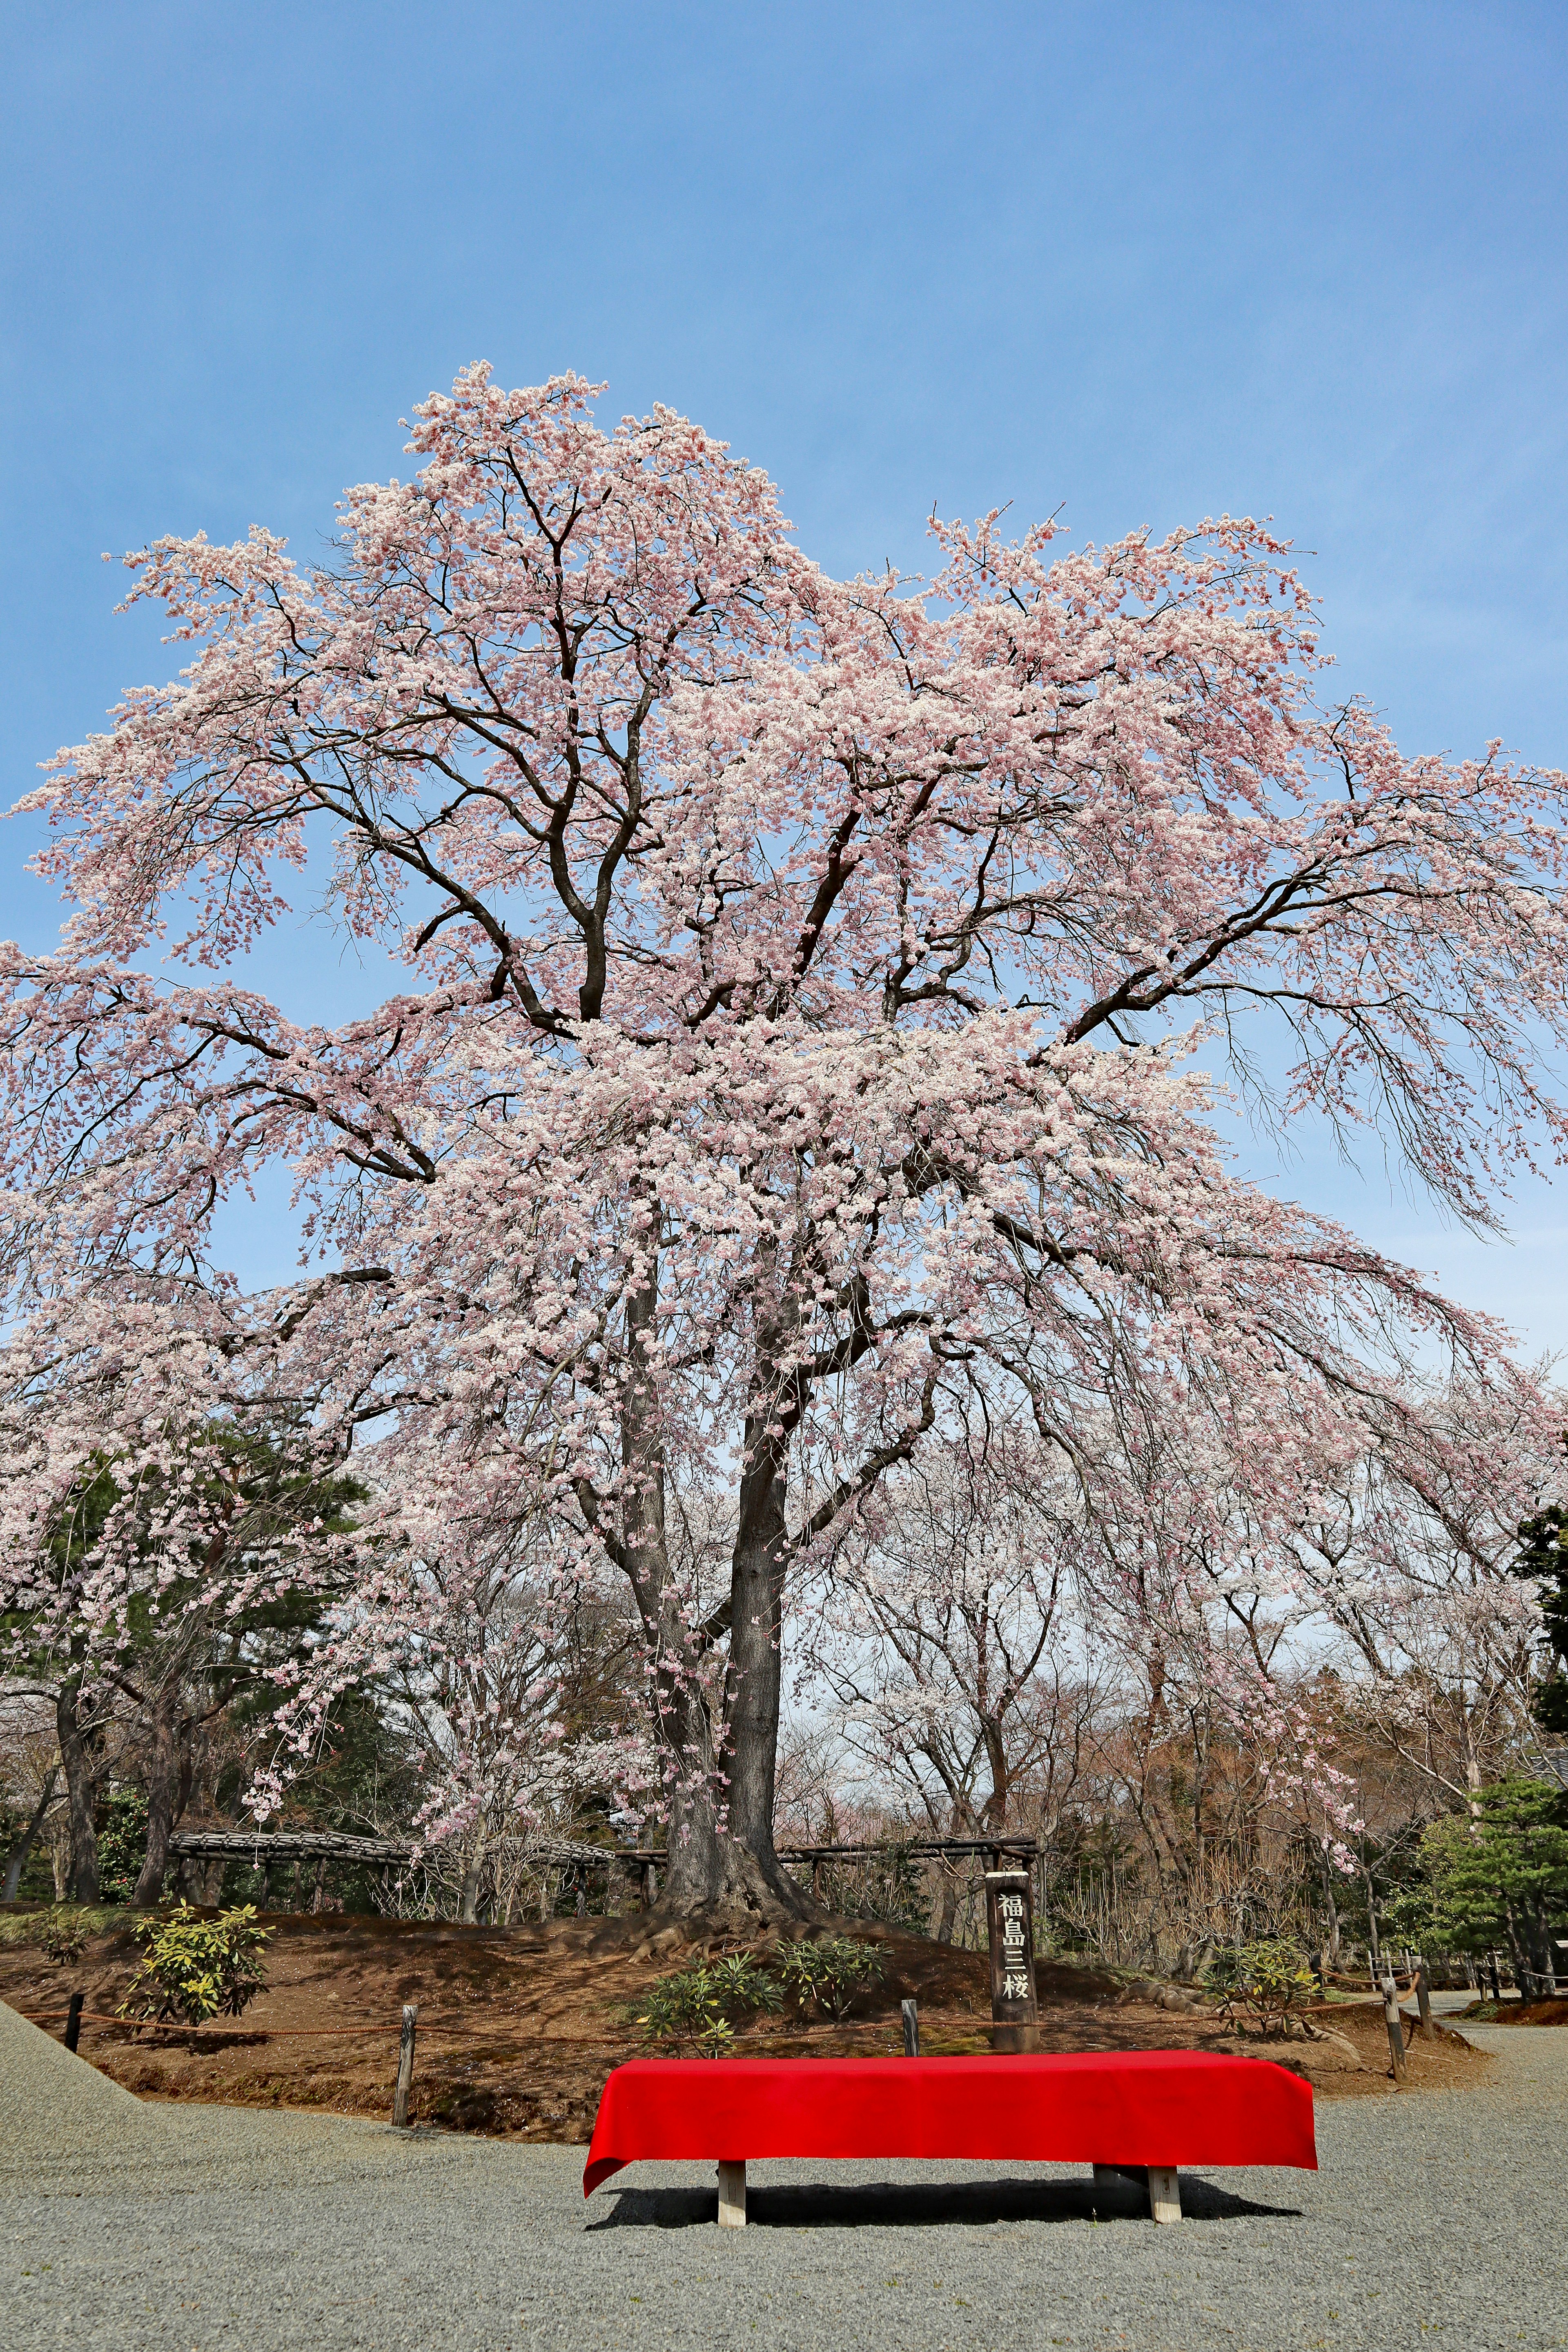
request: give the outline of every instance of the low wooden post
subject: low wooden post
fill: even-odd
[[[1429,2040],[1433,2033],[1430,1997],[1429,1974],[1424,1956],[1418,1963],[1415,1975],[1415,1990],[1422,2032]]]
[[[1391,1973],[1384,1978],[1381,1987],[1386,2027],[1394,2076],[1397,2084],[1403,2087],[1406,2079],[1405,2053],[1395,1982]]]
[[[1151,2218],[1154,2222],[1166,2225],[1177,2222],[1182,2219],[1177,2168],[1151,2166],[1147,2169],[1149,2204]]]
[[[1037,2047],[1038,2032],[1032,1943],[1031,1875],[1026,1867],[998,1868],[984,1873],[993,2011],[992,2046],[999,2052],[1026,2052]]]
[[[906,1999],[901,2001],[900,2008],[905,2055],[911,2057],[919,2057],[918,2006],[915,1999]]]
[[[717,2166],[718,2186],[718,2222],[721,2227],[741,2228],[746,2226],[746,2163],[742,2159],[738,2161],[720,2161]]]
[[[418,2003],[404,2004],[402,2011],[399,2059],[393,2113],[394,2127],[406,2127],[415,2055],[416,2035]]]
[[[1173,2167],[1119,2165],[1095,2162],[1092,2168],[1095,2187],[1129,2185],[1146,2194],[1151,2220],[1163,2226],[1181,2221],[1178,2168]]]
[[[81,2014],[85,1996],[80,1990],[69,1995],[64,2041],[65,2049],[73,2053],[78,2052]]]

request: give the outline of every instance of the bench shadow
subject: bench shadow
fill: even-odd
[[[1148,2221],[1147,2205],[1137,2187],[1092,2181],[1005,2180],[942,2184],[899,2183],[751,2187],[747,2199],[748,2225],[798,2230],[817,2228],[984,2226],[1001,2222]],[[628,2227],[674,2229],[717,2224],[717,2189],[667,2188],[616,2190],[610,2210],[585,2225],[590,2231]],[[1197,2176],[1182,2176],[1181,2199],[1184,2221],[1204,2221],[1244,2218],[1300,2218],[1300,2209],[1277,2207],[1239,2197]]]

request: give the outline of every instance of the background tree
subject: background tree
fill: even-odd
[[[1558,1738],[1568,1738],[1568,1510],[1552,1502],[1521,1524],[1518,1532],[1523,1547],[1513,1565],[1515,1575],[1537,1585],[1546,1654],[1545,1667],[1536,1683],[1532,1696],[1532,1713],[1542,1732]]]
[[[1476,1953],[1506,1944],[1521,1987],[1527,1983],[1527,1971],[1547,1971],[1546,1941],[1553,1925],[1568,1915],[1568,1797],[1562,1789],[1521,1776],[1501,1780],[1483,1791],[1474,1809],[1433,1824],[1423,1840],[1423,1858],[1432,1891],[1434,1935],[1449,1948]]]
[[[230,1422],[138,1428],[134,1456],[113,1424],[125,1399],[111,1394],[67,1417],[29,1399],[13,1400],[8,1452],[0,1482],[14,1496],[19,1480],[40,1517],[14,1531],[5,1568],[4,1627],[16,1690],[51,1690],[70,1822],[69,1891],[77,1900],[96,1901],[100,1891],[96,1817],[107,1772],[141,1784],[135,1825],[142,1849],[132,1899],[155,1903],[168,1872],[170,1833],[191,1800],[198,1734],[243,1701],[265,1693],[268,1717],[321,1625],[333,1589],[322,1558],[349,1525],[344,1509],[365,1491],[342,1475],[318,1475],[314,1448],[291,1443],[288,1431],[242,1433]]]

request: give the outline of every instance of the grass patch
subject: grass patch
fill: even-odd
[[[49,1938],[58,1937],[63,1930],[84,1938],[114,1932],[140,1916],[124,1906],[61,1905],[47,1906],[25,1912],[0,1912],[0,1946],[45,1948]]]

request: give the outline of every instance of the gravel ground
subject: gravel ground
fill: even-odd
[[[418,2133],[325,2115],[142,2105],[0,2009],[0,2308],[8,2351],[111,2347],[130,2352],[290,2352],[363,2346],[383,2352],[489,2352],[507,2347],[776,2347],[926,2352],[926,2347],[1138,2347],[1138,2352],[1431,2347],[1568,2346],[1568,2267],[1562,2213],[1568,2159],[1568,2031],[1475,2028],[1498,2062],[1485,2090],[1319,2104],[1320,2173],[1217,2170],[1184,2177],[1184,2225],[1158,2231],[1116,2192],[1095,2221],[1087,2180],[1060,2167],[1019,2167],[1003,2181],[959,2166],[936,2185],[924,2167],[887,2165],[754,2168],[748,2231],[719,2233],[711,2174],[694,2167],[632,2168],[583,2203],[580,2151]]]

